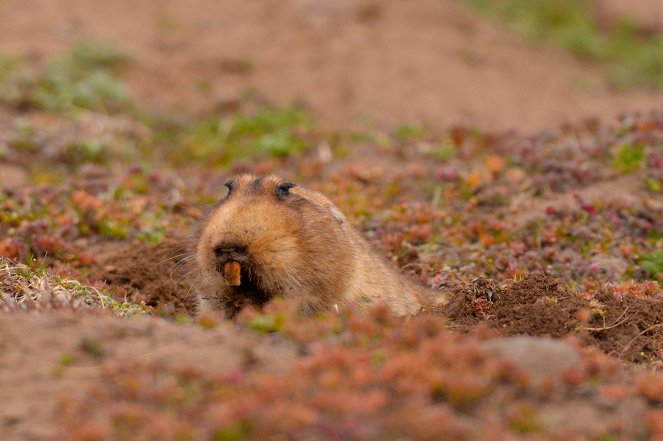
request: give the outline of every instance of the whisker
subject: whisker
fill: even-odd
[[[180,261],[173,267],[173,271],[176,271],[180,269],[191,262],[195,257],[196,256],[192,255],[184,258]]]
[[[186,293],[183,298],[184,299],[188,299],[191,294],[193,289],[194,289],[195,283],[191,282],[189,287]],[[201,273],[199,271],[196,276],[199,277],[201,277]]]
[[[194,252],[188,251],[172,256],[171,256],[157,263],[157,265],[159,265],[167,262],[171,260],[177,259],[183,256],[192,255],[194,254]]]
[[[198,270],[195,268],[191,270],[182,275],[176,279],[174,283],[178,283],[184,278],[188,278],[196,272]]]

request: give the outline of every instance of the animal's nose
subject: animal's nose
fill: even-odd
[[[220,245],[214,248],[214,253],[218,263],[222,264],[230,261],[245,262],[248,258],[246,247],[233,245]]]

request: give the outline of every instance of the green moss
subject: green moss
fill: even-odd
[[[25,80],[22,70],[22,63],[19,57],[14,57],[3,54],[0,54],[0,100],[14,104],[20,104],[22,96],[22,87]]]
[[[654,177],[649,177],[645,178],[645,185],[648,190],[655,193],[659,193],[663,192],[663,180],[652,178]]]
[[[110,220],[105,219],[100,221],[97,226],[99,235],[107,237],[117,239],[126,239],[129,237],[128,226],[118,221]]]

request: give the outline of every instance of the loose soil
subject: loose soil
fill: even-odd
[[[508,285],[484,278],[478,278],[470,283],[456,286],[452,291],[449,305],[437,307],[437,313],[449,319],[453,326],[468,332],[483,323],[505,335],[527,335],[560,338],[575,336],[586,344],[594,346],[619,359],[637,363],[663,359],[663,303],[660,298],[625,296],[621,298],[605,291],[590,299],[565,288],[563,280],[544,274],[534,274]],[[168,240],[156,246],[137,243],[99,255],[100,266],[89,275],[92,281],[103,281],[119,295],[136,302],[145,302],[148,306],[170,314],[195,314],[196,304],[189,280],[191,268],[187,266],[186,257],[190,256],[186,240]],[[404,260],[399,263],[403,266],[408,263]]]
[[[468,332],[480,325],[489,326],[504,335],[527,335],[558,338],[574,336],[584,343],[595,347],[622,360],[638,363],[646,363],[663,359],[663,303],[660,298],[628,296],[618,297],[605,291],[590,299],[566,288],[563,280],[539,273],[510,284],[506,284],[483,278],[453,288],[448,305],[436,307],[438,314],[449,319],[453,327]],[[101,280],[132,301],[142,302],[165,313],[194,314],[196,306],[189,281],[190,270],[182,260],[188,255],[186,240],[170,240],[156,246],[134,244],[100,258],[101,266],[90,274],[91,281]]]
[[[133,302],[145,304],[169,314],[195,314],[197,302],[188,279],[191,269],[188,264],[192,256],[186,239],[169,239],[155,246],[139,242],[120,246],[109,244],[99,246],[94,251],[101,264],[90,273],[90,280],[104,282],[108,288],[112,289],[116,297],[125,298]]]
[[[663,320],[663,303],[660,298],[625,296],[621,298],[605,292],[590,300],[566,289],[562,281],[543,274],[534,274],[507,287],[486,279],[475,280],[470,285],[456,288],[449,305],[439,311],[461,329],[469,330],[483,323],[507,335],[528,335],[560,338],[574,336],[586,344],[597,347],[606,353],[631,362],[646,362],[659,359],[663,354],[663,330],[661,324]]]

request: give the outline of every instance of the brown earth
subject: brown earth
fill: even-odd
[[[286,382],[295,377],[315,344],[299,346],[278,334],[262,335],[216,317],[203,317],[195,324],[180,324],[155,317],[120,319],[109,314],[55,311],[46,314],[17,313],[0,315],[0,367],[4,375],[0,378],[0,403],[12,403],[0,407],[0,435],[6,440],[37,440],[52,439],[56,427],[62,428],[63,413],[79,400],[94,400],[99,391],[110,390],[126,381],[142,381],[133,387],[143,387],[175,372],[196,372],[214,379],[222,372],[274,373]],[[483,278],[456,290],[454,302],[440,313],[450,317],[451,325],[474,331],[461,342],[456,340],[448,350],[476,345],[476,326],[482,323],[494,330],[481,332],[492,337],[479,343],[479,353],[489,355],[494,366],[506,359],[515,366],[514,379],[502,383],[501,390],[493,393],[495,400],[515,393],[518,398],[514,403],[529,401],[537,404],[537,413],[554,434],[568,430],[579,435],[593,436],[606,430],[606,420],[623,434],[639,438],[645,429],[639,423],[649,408],[641,397],[619,395],[641,383],[642,371],[600,360],[590,351],[581,351],[576,343],[571,344],[548,338],[575,336],[576,340],[614,354],[624,360],[642,361],[642,354],[660,359],[663,354],[660,326],[647,326],[663,319],[663,305],[659,300],[630,298],[621,300],[606,295],[601,301],[602,315],[583,313],[597,306],[564,289],[559,281],[543,275],[534,275],[510,286],[501,286]],[[571,387],[576,377],[582,378],[587,372],[604,377],[598,394]],[[89,439],[67,422],[64,436],[76,434],[77,439]],[[103,415],[103,405],[92,401],[85,406]],[[539,336],[496,338],[494,334]],[[174,296],[161,290],[161,295],[172,303]],[[524,378],[530,378],[527,389],[519,386]],[[614,397],[609,386],[618,380]],[[135,399],[149,399],[149,395],[138,394]],[[162,260],[152,260],[163,270]],[[118,265],[120,259],[116,256],[110,259]]]
[[[391,1],[260,0],[255,2],[200,0],[185,2],[171,0],[94,2],[90,0],[10,0],[0,3],[0,51],[25,54],[27,60],[36,65],[81,39],[107,40],[132,53],[135,60],[126,78],[138,102],[155,111],[174,110],[206,112],[232,105],[247,89],[275,104],[299,101],[312,109],[326,125],[347,127],[375,123],[391,128],[415,121],[440,129],[456,124],[494,130],[517,129],[523,131],[554,128],[562,123],[592,116],[611,118],[624,111],[647,111],[662,104],[663,93],[640,90],[621,92],[611,90],[596,69],[558,50],[536,47],[470,12],[458,2],[433,0]],[[639,0],[633,10],[635,18],[651,21],[661,4],[655,0]],[[618,0],[600,2],[608,17],[623,13]]]
[[[584,342],[620,359],[636,363],[663,359],[663,303],[662,299],[629,295],[621,298],[606,292],[591,300],[565,287],[563,281],[544,274],[536,273],[510,285],[501,284],[481,277],[468,285],[457,285],[452,291],[450,304],[438,308],[438,313],[465,331],[471,330],[482,323],[506,335],[527,335],[560,338],[575,336]],[[141,301],[166,312],[192,313],[195,307],[185,261],[186,242],[173,240],[154,246],[137,243],[100,257],[101,265],[91,275],[91,279],[109,283],[109,288],[122,290],[125,296],[132,301]]]
[[[510,286],[501,285],[486,279],[478,279],[469,285],[457,288],[450,304],[440,312],[462,329],[471,330],[481,322],[507,335],[530,335],[560,338],[574,336],[584,342],[620,359],[635,362],[646,362],[663,357],[663,302],[659,299],[645,297],[627,296],[621,298],[609,293],[601,293],[596,299],[588,300],[564,287],[563,282],[542,274],[534,274]]]
[[[234,2],[155,0],[149,2],[62,0],[7,0],[0,3],[0,51],[23,52],[36,65],[83,37],[112,42],[133,52],[135,61],[126,78],[138,101],[153,109],[207,112],[231,104],[247,87],[276,104],[300,99],[329,125],[351,125],[372,121],[392,127],[413,120],[441,128],[451,124],[497,129],[533,130],[592,115],[611,118],[615,113],[660,105],[663,95],[640,91],[619,94],[609,89],[594,69],[556,50],[534,48],[495,26],[472,15],[453,1],[413,0],[409,2],[337,1],[310,0]],[[228,322],[204,330],[205,317],[196,324],[182,324],[154,317],[119,318],[105,314],[58,311],[47,314],[22,313],[0,314],[0,440],[39,440],[52,438],[62,395],[83,395],[108,380],[101,373],[127,363],[150,363],[163,370],[193,367],[214,372],[236,368],[288,373],[295,365],[301,348],[277,335],[259,335]],[[607,293],[590,302],[548,276],[536,275],[506,286],[484,278],[454,288],[454,302],[438,313],[461,331],[486,327],[508,337],[488,340],[483,349],[512,360],[534,374],[541,368],[520,354],[573,362],[580,357],[577,347],[560,342],[555,348],[546,337],[572,338],[624,361],[640,362],[663,358],[663,305],[659,299],[644,297],[617,297]],[[167,242],[156,248],[137,243],[125,248],[107,244],[92,250],[100,264],[89,276],[93,282],[109,282],[116,296],[131,298],[168,313],[191,310],[192,303],[182,266],[185,257],[181,242]],[[541,409],[553,421],[570,422],[587,431],[600,429],[615,414],[631,425],[643,420],[644,399],[607,404],[604,397],[581,390],[566,394],[545,396]],[[565,193],[531,206],[532,199],[516,205],[515,224],[525,224],[531,212],[569,203],[577,195]],[[580,192],[581,197],[617,192],[626,198],[637,176],[614,182],[605,180]],[[632,9],[637,20],[651,19],[659,0],[639,0]],[[635,372],[629,365],[617,369],[630,388]],[[551,376],[563,379],[570,364],[552,368]],[[388,172],[409,173],[410,169],[389,165]],[[643,427],[633,428],[629,434],[642,436]],[[523,341],[514,334],[537,336]],[[602,2],[618,8],[620,0]],[[21,172],[11,182],[24,182]],[[580,83],[591,85],[582,92]]]
[[[630,0],[601,0],[597,2],[598,4],[597,13],[602,14],[610,21],[614,21],[621,17],[626,17],[636,22],[647,31],[660,33],[663,29],[663,3],[657,0],[632,1]]]
[[[25,313],[0,315],[0,368],[4,374],[0,378],[0,440],[42,440],[51,438],[58,413],[59,398],[66,394],[74,396],[100,380],[103,370],[128,361],[154,363],[164,369],[188,365],[204,371],[214,371],[238,368],[250,364],[252,369],[283,370],[292,362],[295,352],[292,345],[250,332],[237,331],[229,322],[206,331],[198,325],[175,324],[155,317],[135,317],[124,320],[110,314],[84,314],[62,311],[41,315]]]
[[[189,272],[188,261],[191,257],[186,239],[168,239],[156,246],[151,246],[141,242],[119,246],[111,243],[98,246],[93,251],[101,265],[91,272],[90,279],[102,281],[115,290],[114,295],[138,303],[144,302],[148,306],[157,308],[169,313],[194,313],[197,304],[187,279]]]

